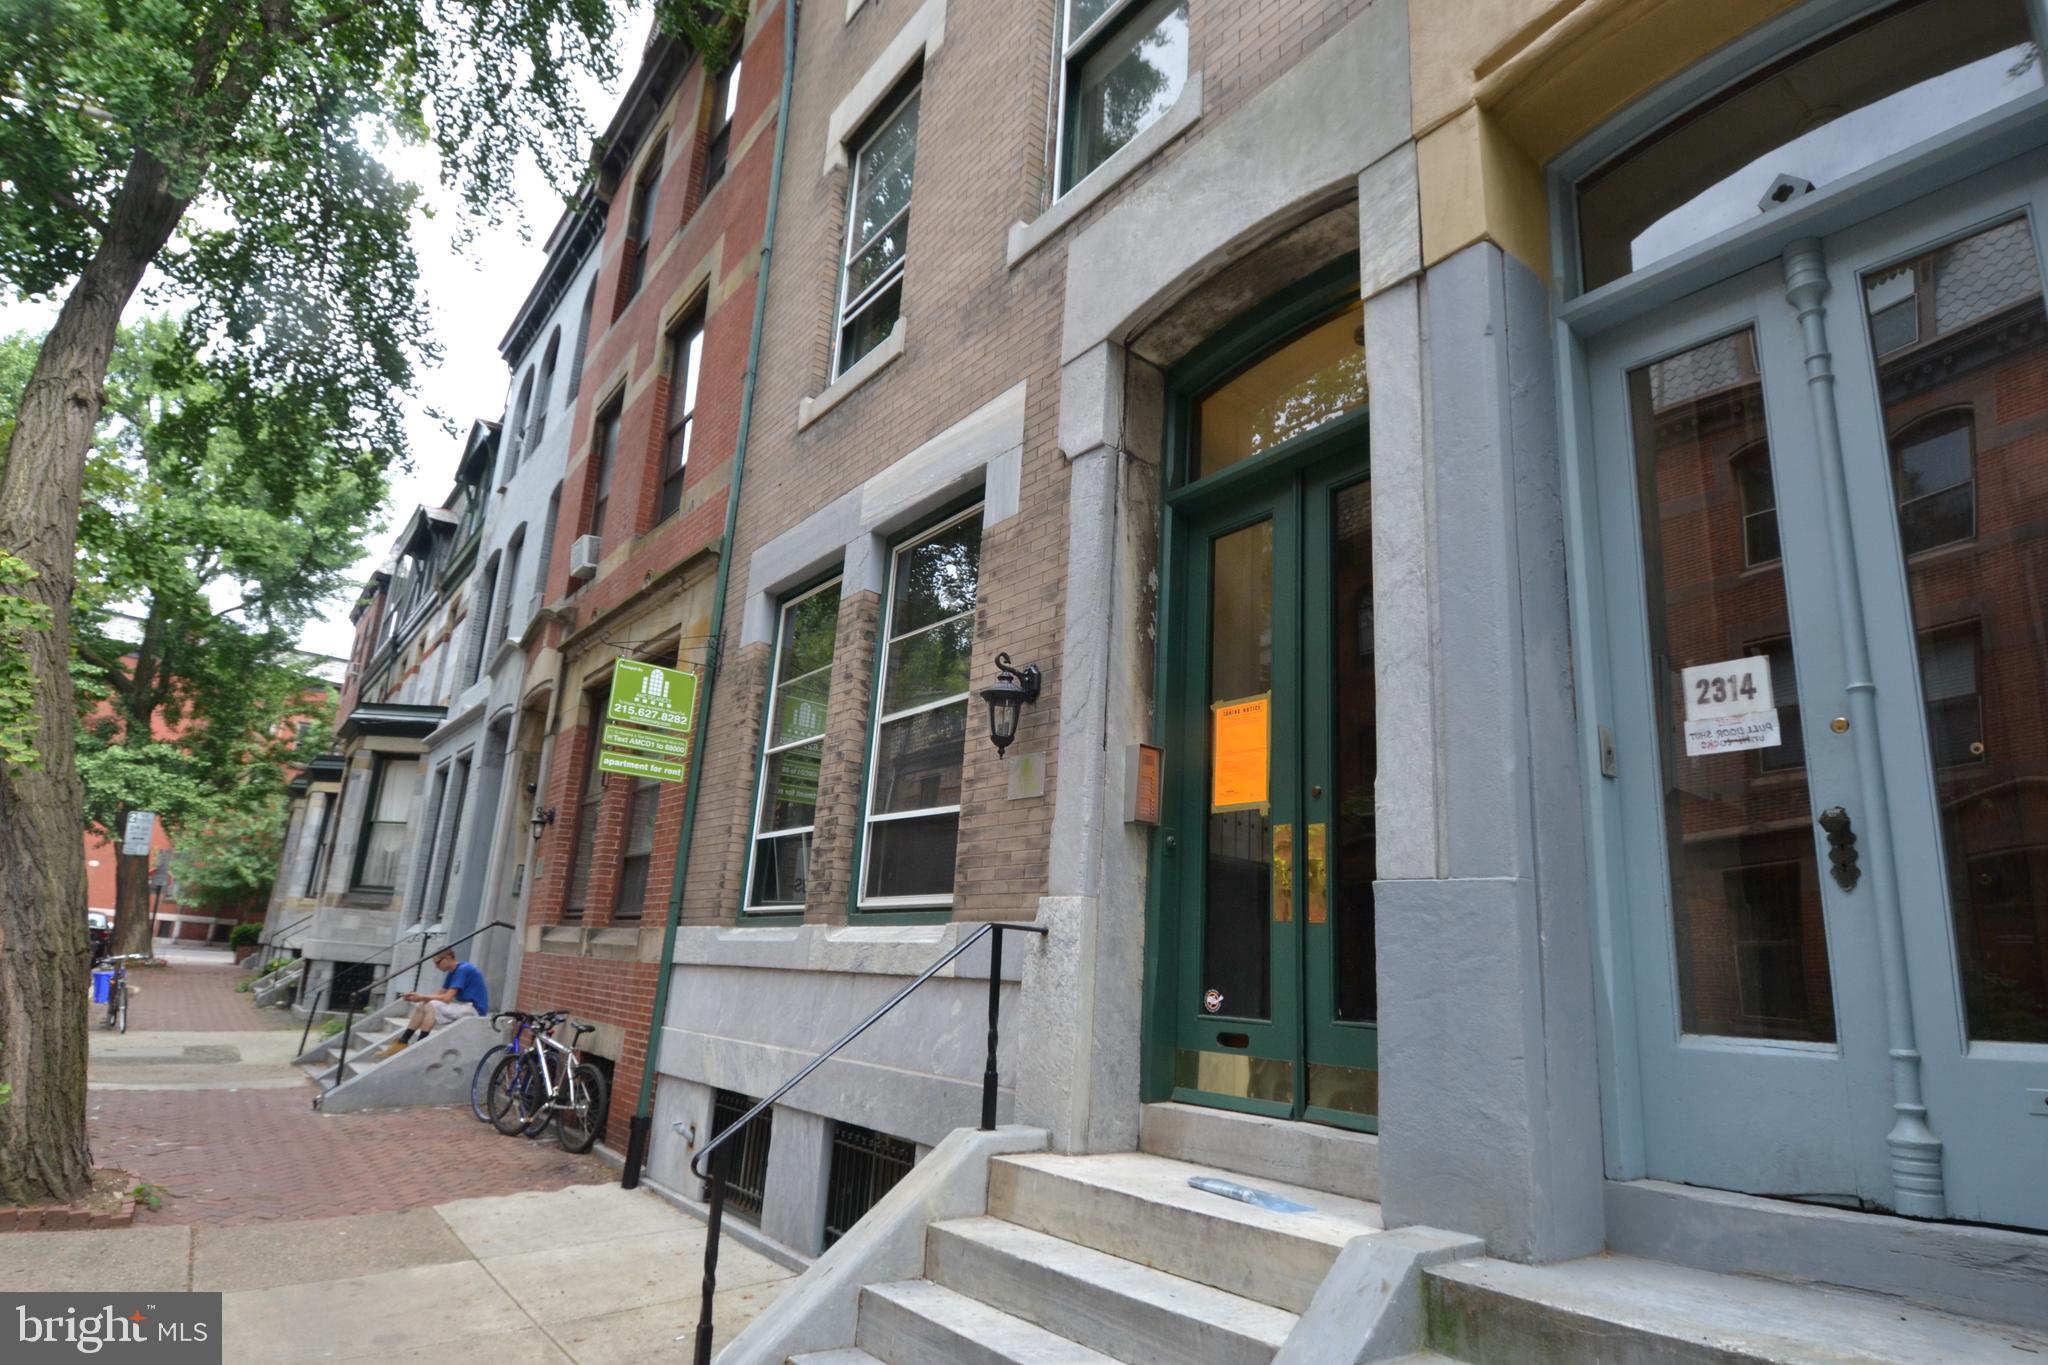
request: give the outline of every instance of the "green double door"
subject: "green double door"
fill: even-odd
[[[1172,1015],[1172,1097],[1178,1100],[1375,1130],[1378,1105],[1373,905],[1375,752],[1370,500],[1363,422],[1325,434],[1283,469],[1239,470],[1173,500],[1171,637],[1161,692],[1169,720],[1165,844],[1166,1012]]]

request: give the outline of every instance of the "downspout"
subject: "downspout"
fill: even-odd
[[[716,579],[706,664],[700,684],[698,712],[692,729],[699,743],[692,753],[686,783],[686,794],[650,1025],[650,1033],[635,1112],[631,1119],[621,1183],[626,1190],[637,1187],[646,1156],[651,1128],[651,1100],[658,1062],[701,782],[702,737],[709,732],[717,679],[722,659],[723,632],[731,564],[757,383],[788,130],[795,61],[799,0],[785,0],[782,77],[777,112],[777,125],[757,279],[752,326]]]

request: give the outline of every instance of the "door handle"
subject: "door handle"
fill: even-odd
[[[1842,806],[1831,806],[1819,814],[1817,822],[1827,835],[1831,876],[1845,892],[1852,892],[1861,878],[1856,835],[1849,815]]]
[[[1322,925],[1328,918],[1327,858],[1326,854],[1327,826],[1321,822],[1308,824],[1306,833],[1307,923]]]
[[[1272,831],[1272,918],[1275,923],[1290,923],[1293,917],[1292,823],[1284,821],[1274,824]]]

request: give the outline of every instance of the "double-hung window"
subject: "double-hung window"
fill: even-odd
[[[981,541],[981,509],[976,508],[897,548],[892,558],[865,816],[860,904],[871,909],[944,908],[952,903]]]
[[[703,318],[693,313],[676,327],[669,336],[668,417],[663,446],[659,520],[664,520],[681,509],[685,474],[691,440],[703,344]]]
[[[411,847],[413,805],[418,781],[418,763],[411,756],[378,756],[375,760],[361,846],[357,854],[352,890],[389,892],[396,889],[402,859]]]
[[[599,417],[594,435],[592,457],[595,462],[593,477],[595,491],[586,533],[599,536],[603,534],[619,437],[621,414],[619,406],[616,402]]]
[[[712,94],[710,133],[707,144],[703,180],[703,192],[707,194],[723,178],[729,163],[733,123],[737,110],[741,60],[736,50],[716,79]]]
[[[1061,0],[1061,128],[1058,193],[1067,191],[1174,106],[1186,81],[1188,69],[1188,0]]]
[[[745,904],[750,914],[801,911],[807,898],[808,866],[824,747],[824,734],[841,592],[836,580],[785,602],[781,608],[764,731],[753,840]]]
[[[853,155],[833,374],[839,375],[891,334],[901,316],[901,288],[907,241],[921,91],[915,83],[874,121],[869,132],[859,141]]]
[[[645,279],[647,259],[652,249],[652,226],[666,144],[657,144],[634,187],[630,200],[625,249],[628,254],[625,291],[621,302],[636,295]]]
[[[590,716],[587,739],[586,763],[579,792],[563,913],[565,920],[581,919],[587,903],[604,790],[603,774],[599,766],[601,748],[600,739],[607,703],[607,691],[601,688],[591,690],[586,700]]]
[[[618,880],[614,895],[612,916],[615,921],[642,919],[651,873],[656,824],[663,781],[637,776],[630,778]],[[664,668],[674,668],[678,655],[670,653],[651,661]]]

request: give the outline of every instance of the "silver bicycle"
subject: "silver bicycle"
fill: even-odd
[[[594,1144],[608,1106],[608,1082],[597,1065],[582,1059],[573,1042],[596,1027],[555,1011],[533,1018],[530,1048],[504,1056],[492,1073],[484,1101],[487,1117],[501,1133],[539,1137],[552,1119],[562,1148],[573,1153],[587,1152]],[[553,1033],[562,1024],[571,1029],[572,1043],[564,1045]]]

